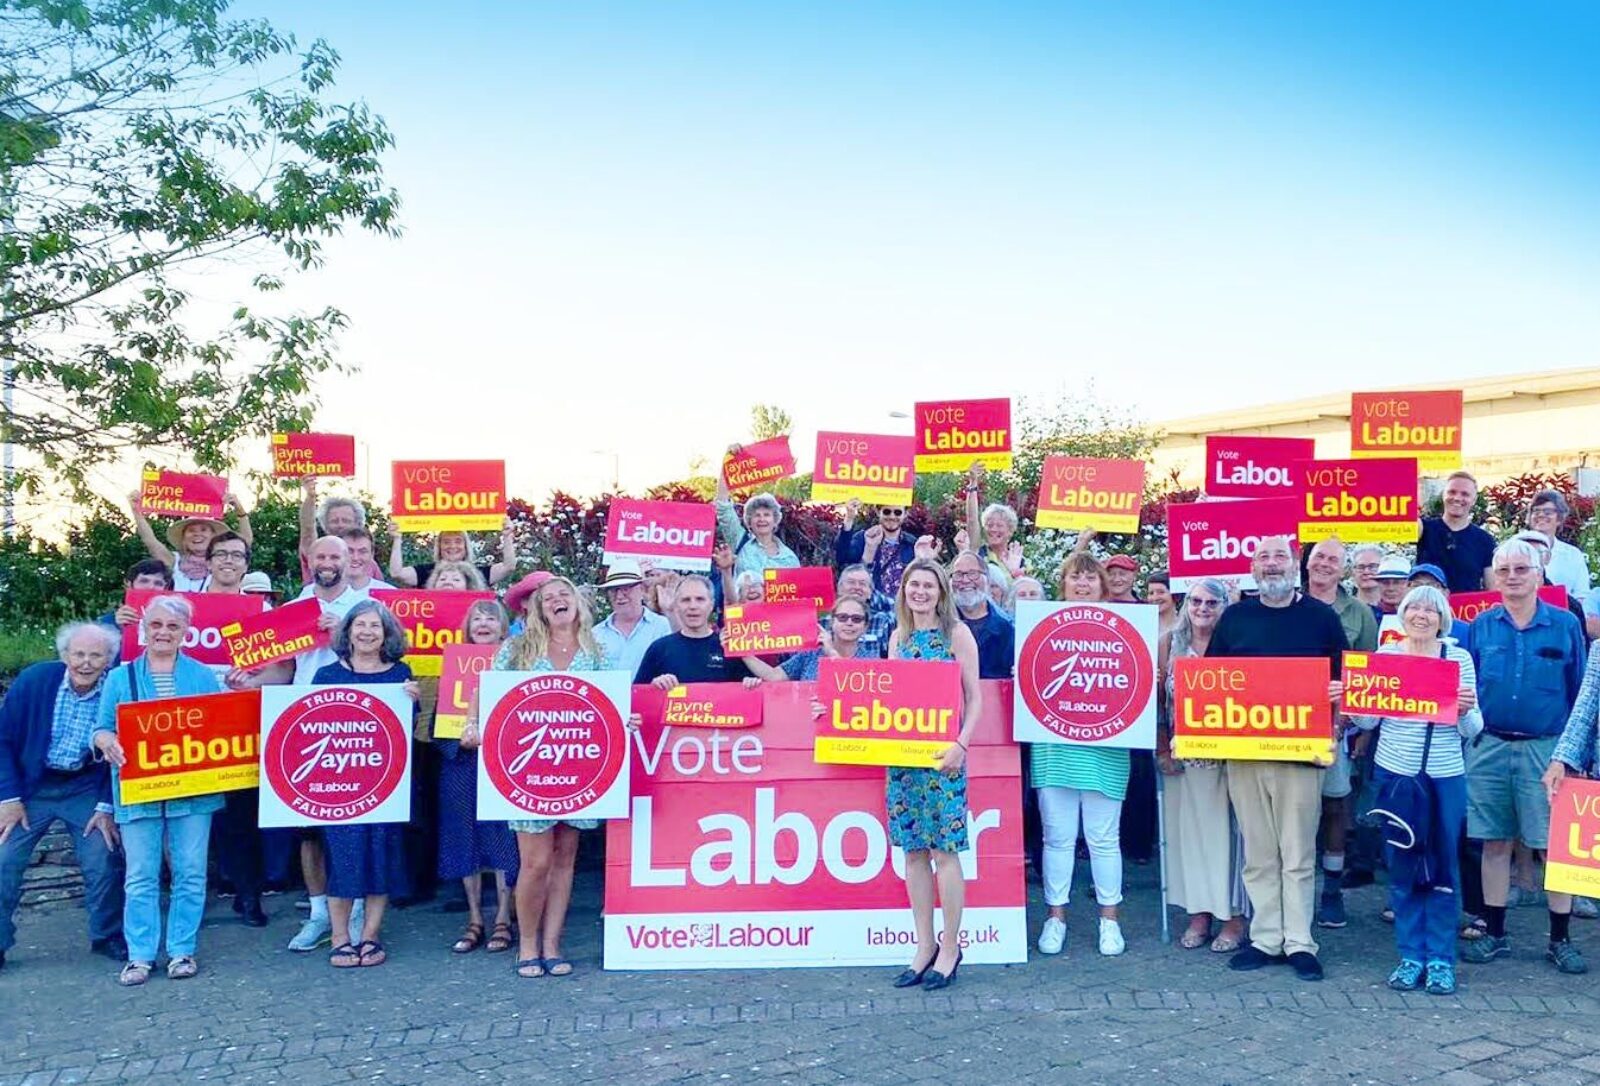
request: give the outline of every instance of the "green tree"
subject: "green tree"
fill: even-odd
[[[35,453],[44,469],[17,478],[32,489],[52,475],[81,489],[87,469],[133,450],[181,450],[202,468],[225,469],[235,440],[310,424],[315,376],[335,367],[334,337],[346,320],[334,307],[310,314],[274,311],[265,296],[282,286],[281,275],[319,266],[324,239],[351,227],[393,236],[399,200],[383,179],[379,157],[394,142],[384,122],[360,103],[342,104],[328,98],[340,58],[324,41],[305,46],[261,20],[226,20],[227,0],[0,0],[0,247],[0,351],[15,380],[16,405],[0,418],[7,439]],[[222,261],[234,269],[260,311],[242,302],[222,317],[200,313],[182,284],[203,273],[214,283]]]
[[[792,415],[777,405],[757,403],[751,407],[751,441],[761,441],[791,433],[793,426]]]

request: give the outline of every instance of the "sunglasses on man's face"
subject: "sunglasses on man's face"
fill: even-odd
[[[902,509],[888,508],[880,508],[880,516],[899,517],[903,516],[904,511]]]
[[[865,616],[846,613],[841,613],[834,616],[834,623],[855,624],[864,624],[866,620]]]

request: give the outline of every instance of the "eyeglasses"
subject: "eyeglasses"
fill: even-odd
[[[1380,563],[1358,563],[1353,566],[1354,571],[1368,573],[1377,571],[1380,567]]]
[[[226,549],[212,551],[210,557],[213,559],[225,559],[233,561],[248,561],[248,556],[247,552],[240,550]]]
[[[865,624],[867,620],[865,616],[850,614],[835,614],[833,620],[835,624]]]
[[[1530,509],[1529,520],[1540,519],[1555,519],[1559,517],[1560,513],[1555,507],[1549,506],[1543,506]]]
[[[987,580],[986,573],[975,571],[963,571],[951,574],[951,579],[952,583],[981,583]]]
[[[1519,577],[1529,575],[1540,568],[1527,565],[1514,565],[1510,566],[1499,567],[1495,569],[1496,575],[1503,576],[1507,575]]]
[[[1196,610],[1208,610],[1217,609],[1222,606],[1222,602],[1218,600],[1199,598],[1191,595],[1188,600],[1190,607]]]

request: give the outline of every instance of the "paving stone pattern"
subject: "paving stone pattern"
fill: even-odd
[[[948,993],[895,992],[886,970],[830,969],[610,974],[599,969],[598,877],[581,873],[567,948],[579,971],[568,979],[521,980],[512,974],[512,954],[453,956],[446,949],[464,919],[428,904],[393,913],[385,934],[391,960],[381,968],[334,971],[322,952],[304,957],[283,949],[298,920],[289,895],[267,899],[273,924],[262,932],[238,926],[224,901],[214,902],[200,940],[201,976],[179,984],[158,973],[144,989],[120,989],[111,962],[87,955],[81,908],[23,911],[18,943],[0,974],[0,1086],[162,1079],[170,1082],[315,1083],[366,1080],[393,1083],[559,1082],[568,1083],[886,1083],[908,1081],[1253,1084],[1571,1084],[1600,1082],[1600,987],[1593,977],[1561,977],[1542,960],[1545,913],[1534,908],[1513,911],[1513,958],[1462,970],[1462,989],[1454,999],[1390,992],[1382,983],[1393,963],[1392,930],[1378,920],[1380,888],[1350,893],[1351,927],[1320,935],[1329,976],[1322,984],[1301,984],[1284,968],[1232,974],[1221,956],[1160,945],[1152,871],[1133,867],[1125,927],[1130,950],[1118,960],[1096,954],[1089,911],[1075,905],[1066,954],[1020,966],[964,969]],[[1600,929],[1579,920],[1574,934],[1600,965]]]

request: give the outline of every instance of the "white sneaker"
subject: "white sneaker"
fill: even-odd
[[[1105,956],[1117,956],[1123,954],[1126,949],[1126,944],[1118,921],[1101,916],[1099,920],[1099,952]]]
[[[304,921],[296,936],[289,941],[288,950],[299,952],[310,952],[330,942],[331,926],[330,918],[313,916]]]
[[[1058,954],[1062,951],[1066,934],[1066,925],[1064,921],[1051,915],[1046,919],[1038,940],[1038,948],[1041,953],[1051,955]]]

